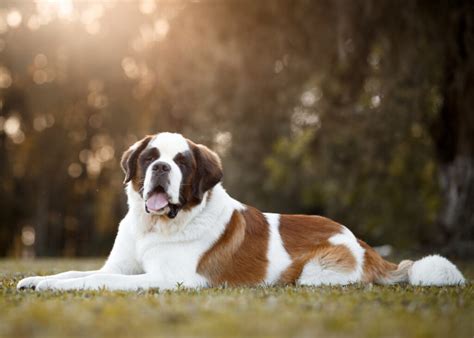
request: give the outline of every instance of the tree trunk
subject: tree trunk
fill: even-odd
[[[452,37],[448,43],[445,62],[445,76],[442,90],[443,104],[434,131],[435,141],[439,164],[439,170],[440,184],[443,202],[439,220],[444,236],[442,240],[446,250],[450,254],[466,257],[474,255],[474,111],[474,18],[466,8],[458,8],[452,17]]]

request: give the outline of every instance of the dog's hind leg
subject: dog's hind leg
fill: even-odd
[[[362,281],[364,257],[364,250],[355,237],[345,226],[341,232],[331,237],[326,241],[314,246],[314,248],[298,257],[295,257],[291,265],[287,270],[283,272],[280,278],[280,283],[285,284],[310,285],[345,285],[355,283]]]
[[[296,284],[303,285],[345,285],[355,283],[360,281],[360,264],[350,249],[344,245],[329,245],[316,249],[313,257],[307,261],[302,270],[299,278]]]

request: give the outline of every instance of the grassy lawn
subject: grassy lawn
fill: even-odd
[[[47,274],[70,270],[94,269],[100,266],[101,260],[52,260],[21,261],[7,260],[0,261],[0,337],[60,337],[79,336],[83,337],[210,336],[216,337],[233,336],[277,336],[312,337],[318,336],[399,337],[474,337],[474,263],[460,264],[460,268],[471,281],[466,287],[424,288],[405,286],[372,286],[328,287],[222,288],[197,291],[183,290],[174,292],[144,291],[131,293],[121,292],[57,292],[37,293],[33,291],[15,291],[16,282],[22,277],[35,274]]]

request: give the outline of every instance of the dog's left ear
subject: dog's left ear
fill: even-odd
[[[197,145],[192,143],[191,147],[196,163],[196,170],[192,188],[193,197],[199,201],[201,201],[205,192],[209,190],[222,180],[223,174],[222,165],[219,156],[204,145]]]
[[[147,136],[139,141],[135,143],[127,150],[126,150],[122,156],[121,163],[121,167],[125,174],[124,184],[132,180],[136,173],[137,169],[137,159],[140,154],[146,147],[152,138],[152,136]]]

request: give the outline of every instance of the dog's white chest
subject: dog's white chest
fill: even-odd
[[[160,240],[160,236],[153,233],[149,233],[137,241],[136,252],[137,250],[137,260],[141,265],[145,273],[149,273],[159,275],[165,280],[186,285],[188,281],[193,281],[194,284],[205,286],[207,282],[204,277],[200,276],[196,271],[200,258],[207,249],[206,244],[198,240],[192,241],[164,242]]]

